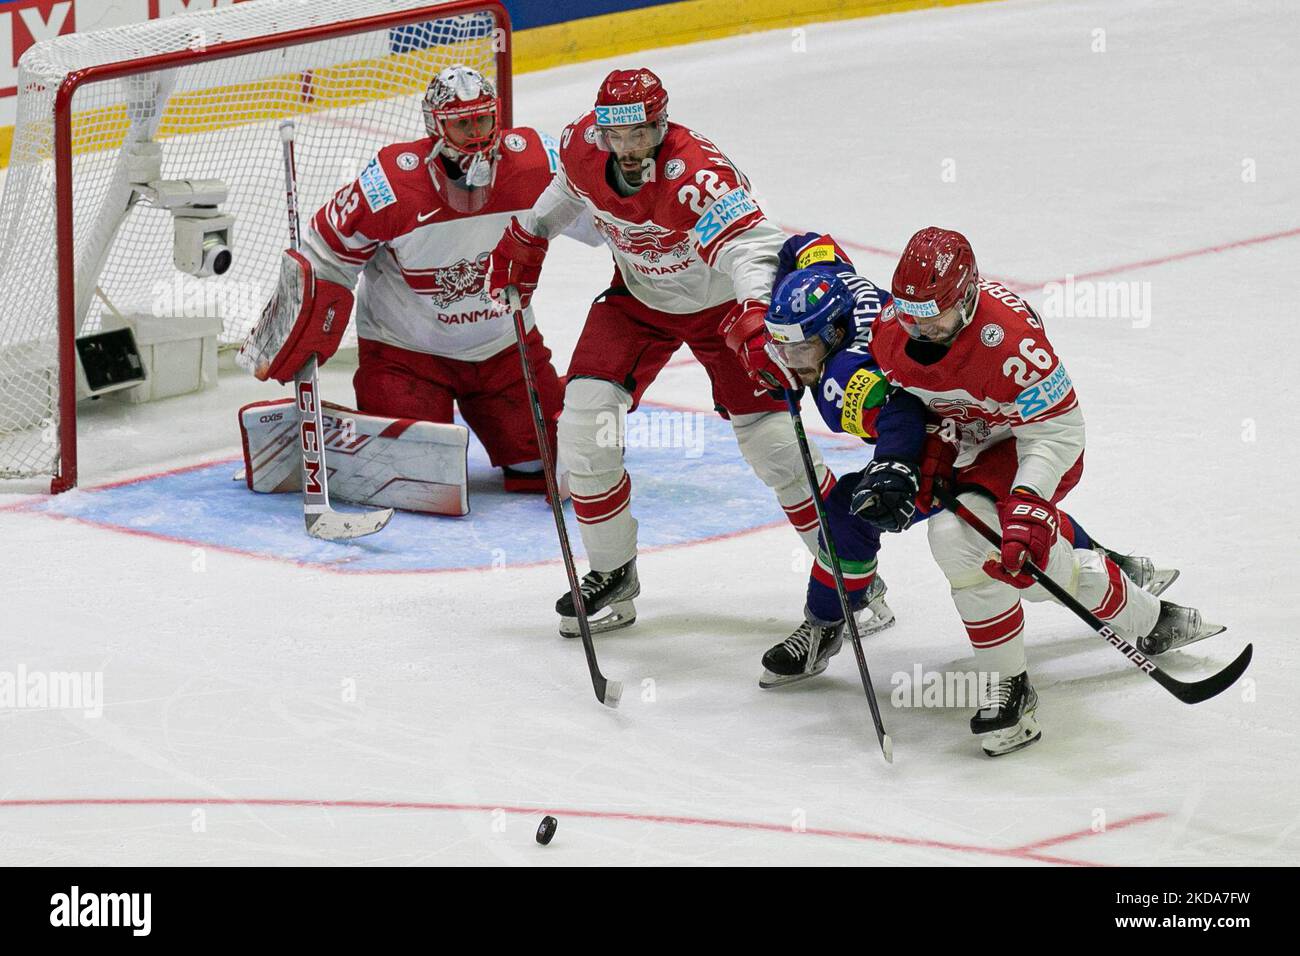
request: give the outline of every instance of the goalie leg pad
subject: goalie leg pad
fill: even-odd
[[[330,403],[322,403],[325,448],[331,496],[358,504],[459,517],[468,513],[467,466],[468,430],[462,426],[382,417],[358,412]],[[297,413],[291,400],[250,404],[239,410],[245,460],[245,479],[249,489],[259,492],[301,492],[302,485]]]

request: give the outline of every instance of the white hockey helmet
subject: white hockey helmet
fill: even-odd
[[[426,129],[434,144],[428,160],[430,173],[436,187],[454,209],[463,212],[476,212],[486,205],[494,178],[501,132],[499,118],[499,101],[494,84],[476,70],[462,64],[442,69],[431,81],[423,99],[422,108]],[[454,168],[459,168],[460,176],[454,175]]]

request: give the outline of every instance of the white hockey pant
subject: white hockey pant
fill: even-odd
[[[1054,600],[1039,584],[1022,590],[987,575],[982,568],[986,560],[997,557],[997,550],[957,515],[944,510],[927,521],[931,552],[950,583],[952,597],[970,639],[978,671],[1008,677],[1027,670],[1023,640],[1024,620],[1021,599],[1032,601]],[[1052,545],[1046,570],[1049,576],[1092,612],[1132,638],[1149,634],[1159,616],[1159,600],[1131,583],[1111,560],[1090,549],[1076,549],[1062,536]],[[991,527],[998,528],[996,504],[977,492],[960,495],[960,501]]]
[[[584,545],[592,570],[609,571],[624,565],[636,555],[637,523],[630,510],[631,480],[624,467],[625,416],[632,403],[630,394],[618,385],[604,380],[580,378],[569,381],[557,430],[559,469],[568,473],[570,492]],[[733,416],[732,424],[741,453],[760,480],[770,487],[811,554],[817,554],[818,532],[816,513],[807,485],[793,426],[787,414],[773,412]],[[834,482],[816,446],[810,445],[814,465],[824,495]]]

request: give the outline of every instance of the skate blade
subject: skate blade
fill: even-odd
[[[631,599],[612,603],[595,618],[588,617],[589,630],[594,635],[628,627],[636,621],[636,611]],[[581,636],[577,617],[561,617],[559,632],[565,638],[575,638]]]
[[[1190,646],[1222,633],[1226,630],[1226,626],[1202,622],[1202,628],[1199,633],[1186,641],[1161,648],[1152,648],[1145,640],[1137,641],[1138,650],[1149,657],[1154,657]]]
[[[981,737],[981,746],[985,754],[991,757],[1002,756],[1022,749],[1041,739],[1042,733],[1035,716],[1028,714],[1023,715],[1016,726],[1005,730],[991,732]]]
[[[1181,572],[1177,569],[1155,569],[1152,578],[1144,589],[1153,596],[1159,596],[1171,586],[1178,578]]]
[[[760,688],[767,689],[788,685],[804,681],[822,674],[828,667],[829,659],[823,661],[810,672],[804,672],[794,675],[779,675],[765,669],[759,680]]]
[[[1180,644],[1175,644],[1168,648],[1166,652],[1185,648],[1193,644],[1198,643],[1207,639],[1218,635],[1226,631],[1226,625],[1221,625],[1202,622],[1202,631],[1189,640]]]
[[[879,610],[869,605],[865,610],[871,611],[873,615],[865,620],[858,619],[858,626],[859,634],[864,637],[885,630],[895,624],[895,615],[886,605]]]

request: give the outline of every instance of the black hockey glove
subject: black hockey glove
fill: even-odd
[[[850,510],[880,530],[888,532],[901,532],[911,525],[916,509],[915,499],[919,488],[919,469],[914,463],[897,459],[885,458],[875,460],[866,468],[860,481],[851,498]]]

